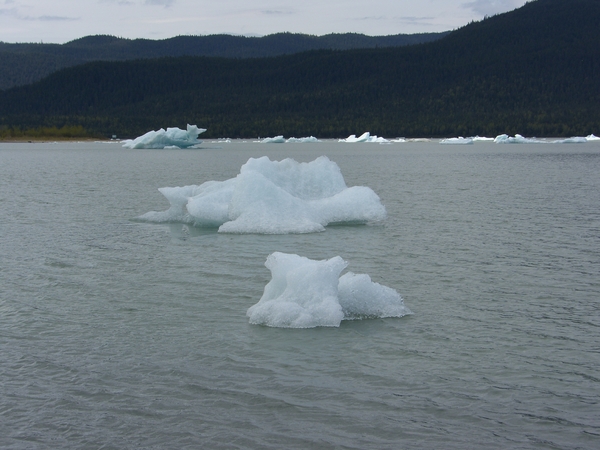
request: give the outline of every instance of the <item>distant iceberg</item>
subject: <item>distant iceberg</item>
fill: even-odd
[[[289,139],[285,139],[282,135],[278,136],[265,138],[259,141],[261,143],[312,143],[321,142],[317,138],[312,136],[308,137],[299,138],[291,137]]]
[[[289,137],[291,138],[287,139],[286,143],[316,143],[320,142],[317,138],[313,136],[308,136],[310,137],[305,137],[301,138]]]
[[[209,181],[202,184],[179,187],[166,187],[158,189],[168,200],[171,206],[167,211],[146,213],[137,219],[152,222],[180,222],[202,227],[219,227],[218,231],[228,233],[249,233],[272,234],[305,233],[324,231],[324,227],[332,223],[365,223],[386,219],[386,211],[377,194],[368,187],[356,186],[348,188],[337,164],[323,155],[310,163],[299,163],[289,158],[279,162],[265,156],[257,159],[251,158],[241,168],[238,177],[223,181]]]
[[[286,141],[284,137],[280,135],[280,136],[271,137],[265,138],[260,141],[262,143],[285,143]]]
[[[498,135],[493,141],[498,144],[534,144],[545,143],[545,141],[540,140],[533,138],[526,138],[519,134],[517,134],[513,137],[511,137],[506,134]]]
[[[363,142],[372,143],[389,143],[390,141],[382,137],[375,136],[371,136],[370,132],[364,132],[361,136],[357,137],[353,134],[349,136],[345,139],[339,139],[338,143],[339,142],[346,143],[359,143]]]
[[[442,139],[439,144],[446,145],[469,145],[474,143],[473,139],[471,138],[458,137],[456,138],[452,138]]]
[[[596,141],[600,140],[600,137],[598,137],[593,134],[592,134],[586,137],[587,142],[588,141]]]
[[[544,140],[533,138],[526,138],[517,133],[513,138],[505,134],[504,134],[496,137],[494,141],[495,143],[506,144],[504,143],[513,144],[579,144],[588,142],[597,139],[593,134],[589,136],[585,137],[579,137],[577,136],[569,138],[556,140]]]
[[[123,147],[134,149],[151,149],[178,148],[188,148],[203,143],[197,139],[198,135],[206,131],[207,129],[199,128],[195,125],[188,125],[186,130],[182,130],[176,127],[174,128],[160,129],[156,131],[150,131],[143,135],[136,138],[137,139],[123,141]]]
[[[589,140],[585,137],[572,137],[570,138],[563,139],[559,140],[555,140],[551,143],[558,144],[576,144],[587,143],[588,141]]]
[[[323,326],[338,327],[342,320],[369,318],[400,317],[413,313],[405,306],[401,297],[395,290],[371,281],[370,277],[365,274],[357,275],[349,272],[339,277],[348,264],[339,256],[326,260],[312,260],[298,255],[276,252],[268,256],[265,265],[271,272],[273,278],[265,287],[263,295],[259,302],[248,309],[247,315],[251,324],[288,328],[309,328]]]

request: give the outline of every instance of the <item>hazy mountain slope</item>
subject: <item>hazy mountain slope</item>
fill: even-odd
[[[266,57],[289,54],[318,49],[331,49],[344,50],[358,48],[397,47],[432,41],[444,37],[447,33],[402,34],[389,36],[377,36],[373,37],[354,33],[315,36],[300,34],[281,33],[260,37],[249,37],[225,35],[193,36],[180,36],[163,40],[137,39],[133,40],[107,36],[87,36],[62,45],[34,43],[20,44],[0,43],[0,90],[35,82],[59,69],[74,66],[93,61],[107,61],[186,56],[210,56],[234,58]]]

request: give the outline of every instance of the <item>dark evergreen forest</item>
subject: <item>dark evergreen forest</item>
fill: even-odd
[[[130,137],[161,127],[195,124],[208,129],[206,137],[306,136],[341,137],[365,131],[388,137],[497,135],[503,133],[536,136],[560,136],[583,135],[600,130],[600,0],[535,0],[516,10],[467,25],[434,42],[405,47],[344,50],[319,50],[268,58],[232,59],[208,57],[178,57],[116,62],[96,62],[61,70],[36,83],[0,92],[0,123],[5,135],[23,129],[77,127],[90,135]]]

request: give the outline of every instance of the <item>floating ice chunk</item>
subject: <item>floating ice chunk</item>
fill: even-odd
[[[375,143],[386,144],[391,142],[387,139],[382,137],[376,136],[371,136],[367,142],[371,143]]]
[[[446,145],[468,145],[473,144],[473,139],[469,138],[459,137],[455,138],[452,138],[442,139],[439,144]]]
[[[494,138],[485,137],[475,136],[471,139],[475,142],[480,142],[478,141],[487,142],[493,142],[494,140]]]
[[[206,131],[207,129],[199,128],[195,125],[188,125],[186,130],[182,130],[178,128],[167,128],[167,130],[162,129],[155,131],[150,131],[143,135],[133,140],[127,140],[123,141],[123,147],[134,149],[153,149],[176,148],[186,148],[203,143],[197,139],[198,135]]]
[[[588,141],[596,141],[600,140],[600,137],[598,137],[593,134],[592,134],[586,137],[587,142]]]
[[[587,143],[588,139],[585,137],[573,137],[569,138],[552,141],[552,143],[557,144],[574,144]]]
[[[346,143],[357,143],[361,142],[374,143],[389,143],[389,140],[382,137],[379,137],[375,135],[373,136],[370,135],[370,132],[366,132],[357,138],[355,134],[350,135],[347,139],[339,139],[339,142]]]
[[[271,137],[265,138],[260,141],[262,143],[285,143],[286,141],[284,137],[280,135],[280,136]]]
[[[349,271],[339,279],[338,292],[339,299],[344,315],[344,320],[368,318],[400,317],[412,313],[405,305],[400,295],[393,289],[372,281],[368,274],[355,274]]]
[[[162,212],[150,212],[140,216],[139,220],[154,222],[179,222],[208,227],[219,227],[219,232],[272,234],[305,233],[323,231],[329,223],[364,223],[386,219],[386,211],[379,198],[370,188],[361,186],[347,187],[340,170],[336,163],[323,156],[309,163],[299,163],[291,159],[272,161],[266,156],[258,159],[251,158],[241,168],[238,177],[223,181],[210,181],[198,186],[194,185],[181,187],[159,188],[160,192],[168,199],[171,208]]]
[[[498,135],[493,141],[498,144],[534,144],[545,143],[545,141],[540,140],[533,138],[526,138],[519,134],[517,134],[513,137],[511,137],[506,134]]]
[[[370,132],[366,132],[357,138],[355,134],[353,134],[349,136],[345,139],[340,139],[339,142],[352,143],[363,142],[367,142],[371,136],[370,137]]]
[[[268,256],[265,266],[272,272],[272,279],[265,287],[263,295],[259,302],[248,309],[247,313],[250,323],[275,327],[298,328],[308,328],[320,326],[339,326],[344,314],[338,299],[338,282],[340,274],[347,264],[339,255],[329,260],[317,261],[296,255],[276,252]]]
[[[356,275],[350,272],[341,277],[339,275],[348,264],[339,256],[326,260],[312,260],[298,255],[276,252],[268,256],[265,266],[271,271],[272,279],[265,287],[263,295],[259,302],[248,309],[249,323],[274,327],[295,328],[309,328],[321,326],[339,326],[342,320],[383,317],[401,317],[411,313],[398,293],[392,289],[373,282],[368,275]]]
[[[287,139],[286,143],[315,143],[320,142],[316,137],[312,136],[308,137],[299,138],[291,137]]]

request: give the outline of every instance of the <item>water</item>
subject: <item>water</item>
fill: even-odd
[[[201,150],[129,150],[106,144],[0,144],[0,447],[13,449],[76,448],[274,448],[303,449],[492,448],[599,448],[600,432],[600,145],[505,145],[441,146],[435,143],[378,144],[318,144],[205,144]],[[339,165],[348,185],[367,185],[380,195],[390,217],[381,225],[329,227],[325,233],[281,236],[229,235],[177,225],[144,224],[131,220],[138,215],[169,206],[156,188],[232,178],[250,156],[309,161],[324,154]],[[340,327],[293,330],[248,325],[246,309],[258,301],[270,275],[263,262],[272,251],[295,253],[317,260],[342,255],[351,270],[397,290],[415,315],[394,319],[344,321]]]

